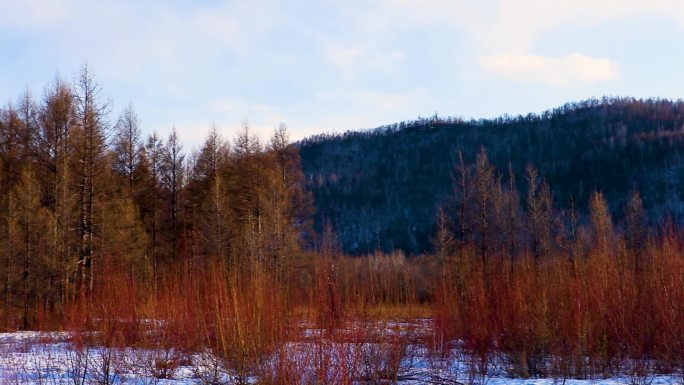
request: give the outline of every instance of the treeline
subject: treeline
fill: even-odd
[[[635,187],[622,202],[626,202],[620,209],[620,223],[614,223],[608,202],[602,191],[594,191],[586,202],[571,201],[568,207],[558,206],[552,188],[532,164],[528,165],[522,178],[516,175],[510,164],[506,173],[500,173],[491,162],[486,149],[481,148],[473,163],[467,163],[460,151],[456,156],[457,160],[452,181],[452,194],[446,198],[437,210],[435,234],[432,239],[434,254],[440,257],[450,254],[466,245],[474,245],[484,264],[490,255],[506,255],[513,260],[524,254],[531,254],[537,261],[542,261],[553,255],[564,254],[570,261],[585,257],[598,237],[605,243],[618,235],[624,237],[628,253],[637,271],[639,270],[639,252],[649,237],[654,237],[662,232],[658,225],[650,225],[640,193]],[[525,195],[520,196],[518,179],[523,179]],[[578,210],[579,205],[588,207],[587,217]]]
[[[474,161],[481,147],[486,147],[490,161],[507,175],[510,169],[517,177],[516,186],[524,198],[527,194],[524,176],[528,165],[533,164],[549,184],[558,208],[570,209],[574,201],[576,212],[587,219],[590,194],[597,190],[603,193],[615,218],[622,218],[624,206],[631,190],[637,188],[653,223],[662,223],[669,218],[678,224],[683,218],[684,170],[681,165],[684,156],[684,102],[658,99],[603,98],[568,104],[538,115],[508,116],[490,120],[469,120],[436,116],[381,127],[373,130],[313,136],[300,142],[303,168],[317,207],[316,228],[320,231],[327,221],[338,233],[344,252],[360,255],[377,251],[390,252],[396,249],[415,255],[433,251],[430,242],[439,205],[452,193],[451,181],[459,149],[467,162]]]
[[[111,272],[125,272],[129,279],[128,285],[137,285],[154,293],[174,275],[219,263],[227,269],[237,266],[261,266],[277,272],[289,265],[306,237],[310,238],[311,197],[304,188],[298,151],[290,145],[286,127],[277,128],[268,142],[263,143],[246,128],[230,143],[212,127],[200,149],[190,154],[186,153],[175,130],[165,139],[154,133],[144,139],[134,106],[128,105],[117,119],[112,118],[100,86],[88,68],[84,67],[73,84],[58,79],[47,85],[41,97],[35,98],[28,92],[0,109],[0,263],[2,305],[0,323],[5,328],[30,328],[64,316],[69,306],[78,302],[98,301],[97,296]]]

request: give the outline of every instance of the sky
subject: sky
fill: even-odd
[[[40,101],[45,85],[57,77],[72,82],[84,64],[94,73],[110,103],[109,120],[113,122],[127,104],[132,103],[139,116],[143,132],[167,135],[174,126],[188,147],[197,147],[213,124],[229,140],[245,124],[265,139],[281,123],[286,124],[293,140],[324,132],[342,132],[434,115],[482,118],[542,112],[568,102],[603,96],[656,97],[678,99],[684,95],[684,0],[308,0],[174,1],[0,0],[0,103],[16,100],[27,88]]]

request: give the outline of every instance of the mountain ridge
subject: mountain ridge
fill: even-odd
[[[581,212],[585,212],[589,195],[596,190],[602,191],[611,203],[611,209],[617,219],[629,192],[635,188],[640,191],[653,220],[661,221],[670,216],[677,223],[684,215],[681,196],[684,191],[684,170],[681,165],[684,152],[684,103],[680,100],[603,97],[565,104],[542,113],[485,119],[443,118],[436,116],[382,126],[374,129],[312,136],[298,142],[304,171],[317,208],[316,223],[320,231],[324,222],[329,222],[338,236],[343,250],[351,254],[367,254],[378,250],[389,252],[399,249],[411,254],[429,252],[437,208],[446,202],[452,191],[451,180],[457,152],[461,150],[467,162],[473,162],[480,148],[485,148],[498,171],[506,175],[510,165],[520,192],[525,193],[524,172],[529,164],[535,165],[550,185],[559,210],[569,207],[571,201],[576,203]]]

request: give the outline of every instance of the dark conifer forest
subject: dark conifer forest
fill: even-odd
[[[435,116],[361,131],[313,136],[298,142],[309,189],[315,196],[317,230],[327,222],[336,230],[344,251],[353,254],[368,254],[377,251],[389,252],[397,249],[409,254],[429,253],[433,250],[430,241],[436,229],[439,208],[443,207],[457,223],[460,218],[456,212],[461,166],[465,163],[468,174],[483,148],[498,172],[495,183],[503,188],[515,189],[523,200],[517,199],[524,209],[523,199],[529,194],[529,166],[535,168],[535,180],[548,182],[555,210],[568,222],[571,211],[575,209],[579,223],[586,223],[590,197],[593,192],[601,192],[609,203],[610,211],[618,221],[624,218],[624,207],[633,191],[639,192],[649,219],[656,225],[668,221],[679,223],[684,217],[682,155],[684,151],[684,106],[683,102],[655,99],[603,98],[568,104],[538,115],[506,116],[491,120],[468,120]]]

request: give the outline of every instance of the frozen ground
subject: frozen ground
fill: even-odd
[[[406,337],[410,333],[422,330],[424,324],[408,325],[398,323],[385,328],[386,340],[371,336],[371,342],[359,342],[358,334],[346,336],[333,342],[324,337],[324,332],[312,329],[306,329],[300,342],[286,344],[273,356],[263,361],[257,371],[241,376],[222,360],[209,353],[184,354],[173,349],[159,350],[124,348],[78,347],[71,342],[69,333],[20,332],[0,334],[0,384],[178,384],[221,384],[258,383],[258,379],[276,373],[289,379],[289,383],[333,384],[346,383],[344,379],[354,378],[353,384],[381,384],[397,382],[403,384],[552,385],[650,385],[681,384],[681,378],[666,375],[632,376],[586,379],[581,380],[556,378],[518,379],[507,377],[505,365],[489,362],[486,370],[471,357],[455,354],[448,359],[431,356],[426,348]],[[326,381],[314,381],[326,372]]]

